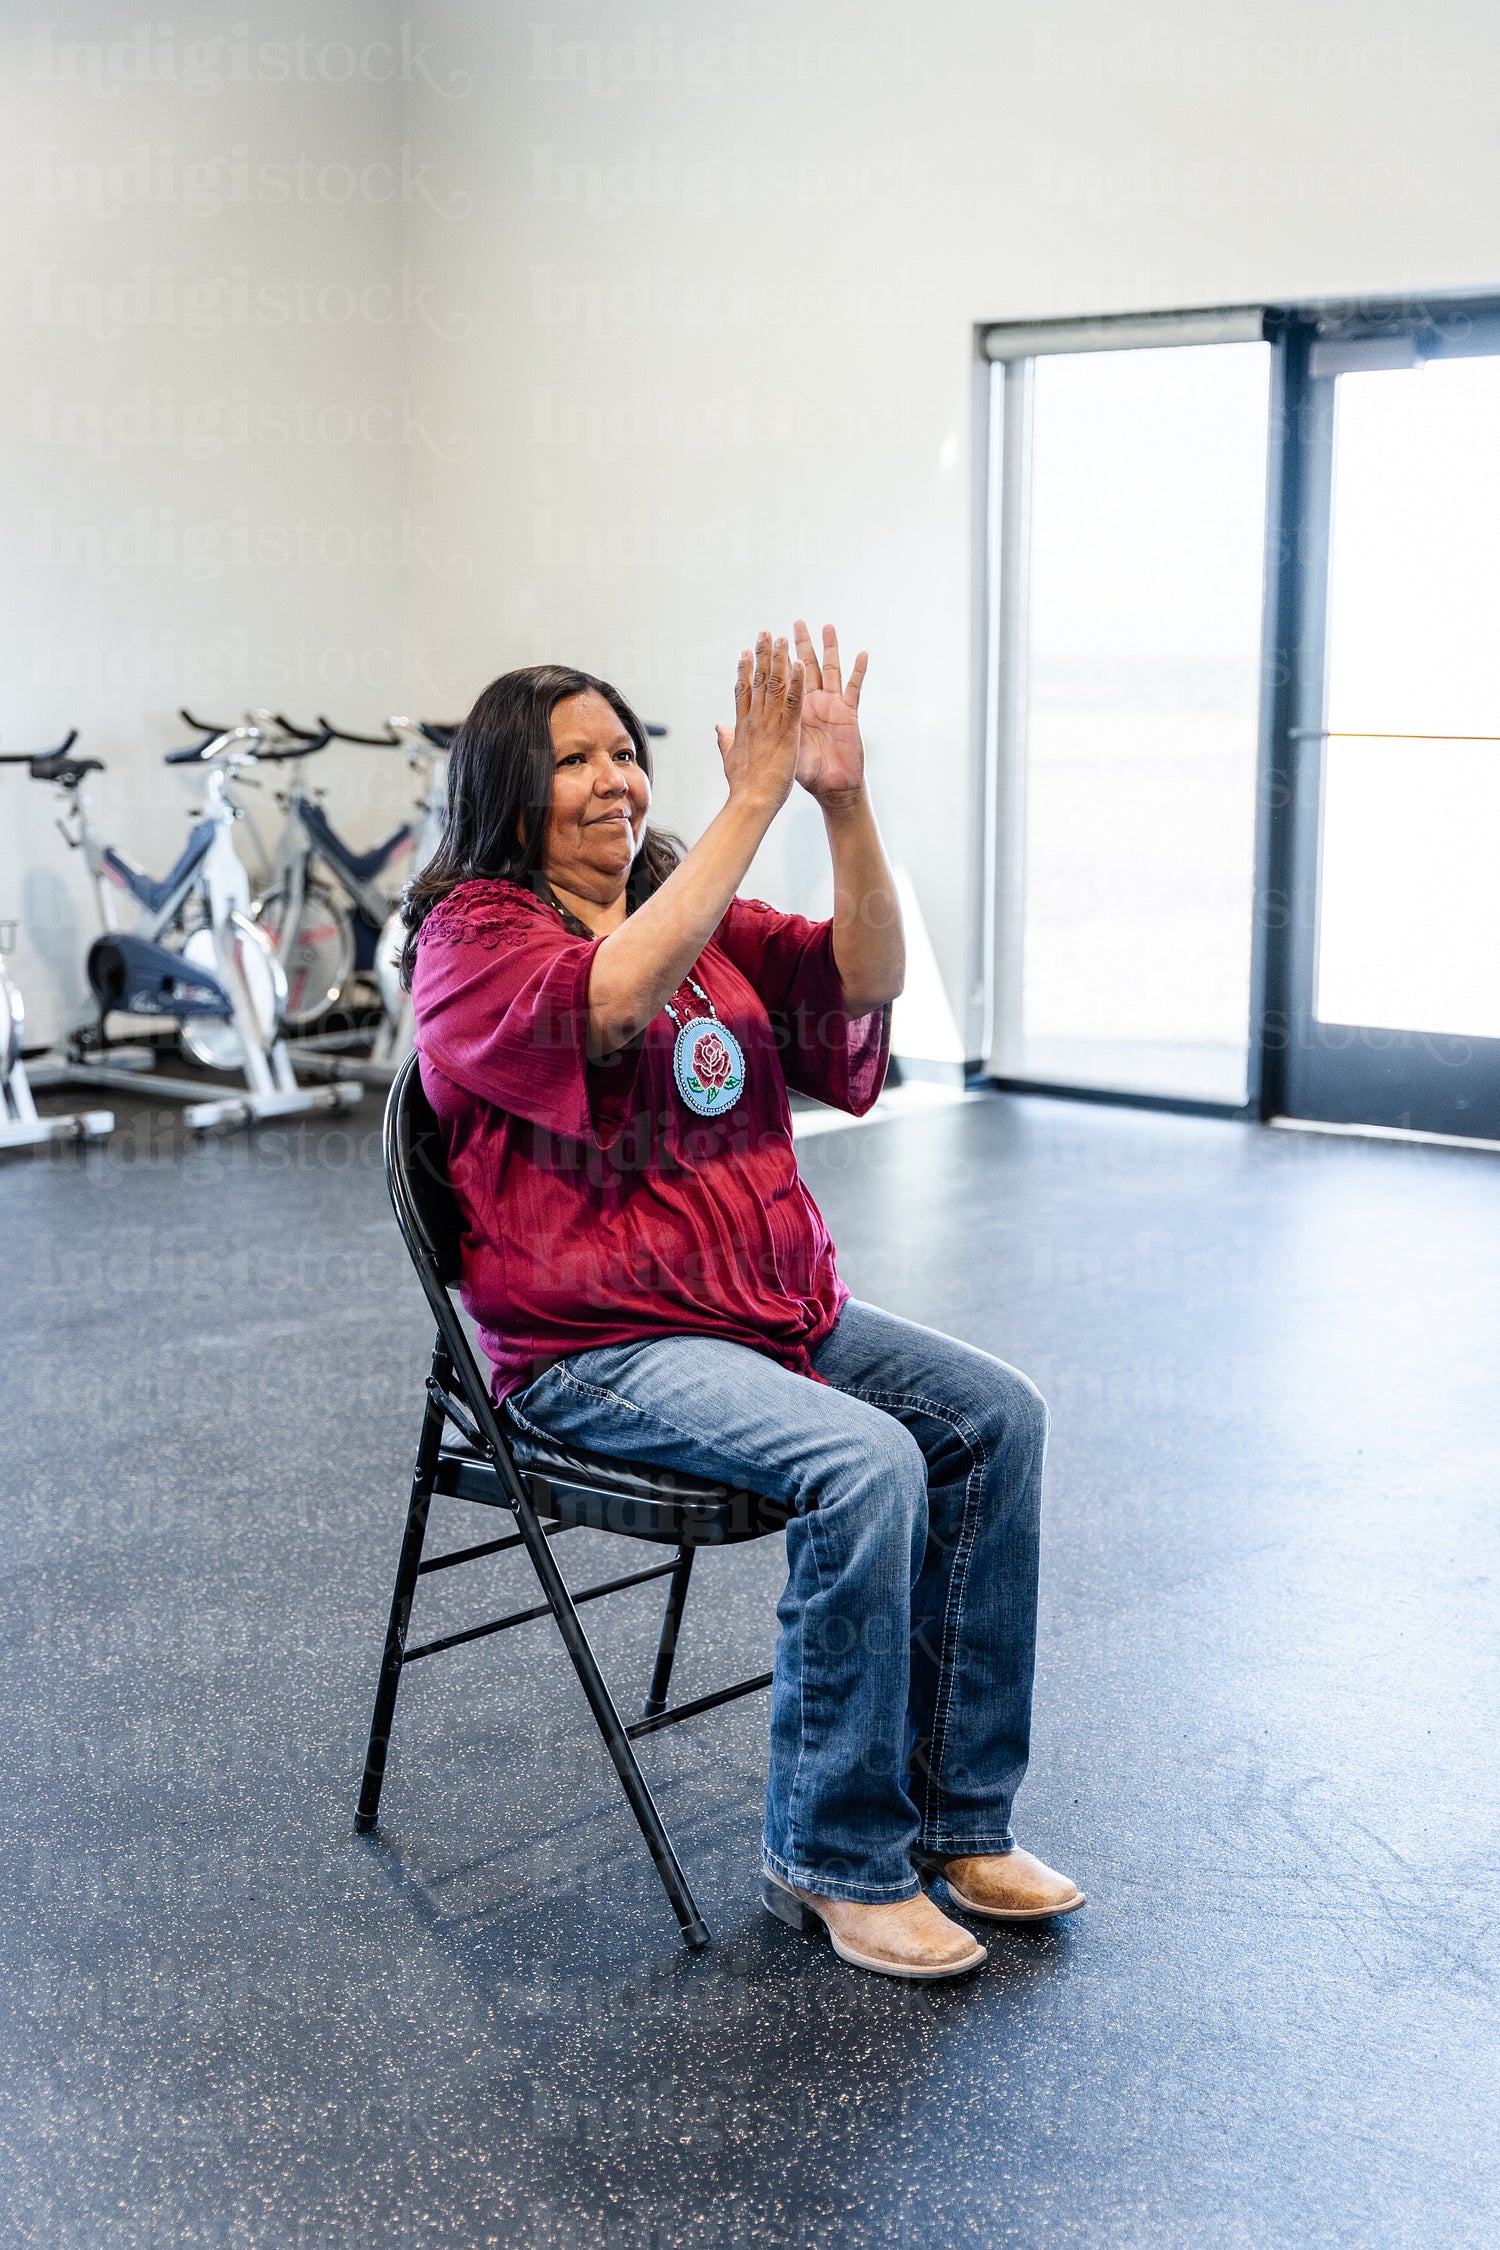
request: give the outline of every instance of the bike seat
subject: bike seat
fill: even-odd
[[[113,877],[136,898],[149,914],[160,912],[205,856],[213,839],[215,823],[206,820],[195,827],[181,856],[167,876],[157,882],[113,847],[105,847],[101,858]]]
[[[47,752],[27,753],[0,753],[0,765],[27,765],[31,779],[72,784],[81,780],[88,772],[105,770],[101,761],[91,758],[73,758],[68,755],[78,738],[78,728],[73,728],[55,748]]]
[[[104,771],[103,761],[93,758],[71,758],[61,751],[34,757],[29,760],[29,772],[32,779],[73,785],[82,780],[90,771]]]

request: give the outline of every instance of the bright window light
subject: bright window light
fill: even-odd
[[[1473,358],[1340,377],[1337,392],[1329,630],[1329,732],[1403,738],[1329,740],[1325,765],[1316,1006],[1321,1021],[1500,1038],[1500,742],[1441,742],[1419,736],[1500,733],[1500,358]]]
[[[1035,363],[1026,793],[1022,1073],[1039,1078],[1234,1102],[1246,1098],[1270,347],[1249,343],[1040,357]]]

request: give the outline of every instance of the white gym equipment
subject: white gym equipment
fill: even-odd
[[[25,1018],[21,994],[4,967],[4,956],[14,949],[16,924],[0,924],[0,1152],[44,1143],[103,1139],[114,1130],[113,1112],[96,1110],[44,1117],[38,1115],[23,1057]],[[0,753],[0,764],[57,767],[68,762],[67,754],[76,738],[76,729],[58,749],[48,753]]]
[[[453,728],[392,716],[381,734],[356,734],[320,716],[316,730],[299,729],[282,714],[254,712],[248,722],[278,743],[271,755],[282,761],[313,754],[335,739],[376,750],[402,752],[416,782],[416,824],[408,822],[374,849],[358,854],[342,838],[298,774],[279,797],[287,818],[271,864],[270,879],[252,908],[256,921],[273,936],[291,996],[287,1020],[299,1033],[291,1049],[297,1074],[388,1085],[413,1045],[411,998],[401,987],[398,964],[406,933],[398,906],[376,883],[392,861],[409,850],[408,875],[418,873],[438,846],[446,811],[446,765]],[[309,1028],[331,1012],[358,973],[374,983],[382,1013],[374,1026],[322,1033]]]
[[[206,797],[184,851],[170,873],[158,882],[101,839],[90,816],[85,776],[102,768],[98,760],[46,759],[31,762],[33,777],[54,782],[64,803],[58,827],[71,847],[82,851],[94,889],[102,932],[90,948],[87,973],[98,1011],[97,1024],[84,1015],[69,1025],[60,1053],[34,1068],[32,1083],[114,1086],[185,1103],[184,1120],[194,1133],[237,1129],[263,1120],[353,1107],[362,1095],[358,1084],[303,1088],[294,1075],[280,1025],[286,983],[273,946],[251,917],[249,878],[232,842],[237,813],[226,786],[236,767],[252,761],[264,738],[252,727],[207,732],[199,743],[167,755],[165,763],[203,768]],[[103,1024],[111,1011],[172,1021],[186,1053],[206,1068],[242,1074],[243,1088],[226,1089],[160,1073],[151,1048],[110,1046],[103,1039]],[[129,932],[120,929],[114,899],[119,891],[135,900],[137,925]]]
[[[101,1139],[112,1133],[115,1121],[112,1111],[98,1110],[41,1117],[36,1110],[22,1052],[24,1040],[24,1008],[19,990],[0,964],[0,1152],[46,1143]]]

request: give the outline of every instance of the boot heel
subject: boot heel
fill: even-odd
[[[767,1910],[791,1928],[805,1934],[820,1933],[823,1927],[820,1918],[792,1892],[767,1875],[763,1875],[761,1883],[762,1901]]]

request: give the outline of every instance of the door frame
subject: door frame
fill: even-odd
[[[1414,365],[1418,359],[1500,354],[1500,296],[1390,297],[979,326],[975,353],[987,376],[1005,375],[1005,408],[975,418],[988,440],[976,446],[983,503],[976,506],[979,603],[976,709],[983,715],[976,796],[985,856],[979,946],[985,1021],[981,1075],[1003,1088],[1188,1113],[1363,1125],[1500,1141],[1500,1040],[1320,1023],[1314,1012],[1325,741],[1326,649],[1336,379],[1362,365]],[[1009,1076],[1020,985],[1018,885],[1023,881],[1024,730],[1015,723],[1016,618],[1025,614],[1025,504],[1010,486],[1017,467],[1017,419],[1032,358],[1054,352],[1245,340],[1253,324],[1272,349],[1246,1102],[1243,1107]]]
[[[1337,375],[1368,366],[1415,365],[1427,358],[1500,354],[1500,300],[1456,300],[1440,305],[1396,301],[1357,308],[1268,310],[1266,333],[1273,345],[1272,430],[1268,479],[1267,657],[1263,693],[1252,985],[1252,1085],[1257,1115],[1500,1140],[1500,1040],[1322,1022],[1315,1013],[1320,871],[1326,750],[1326,668]]]

